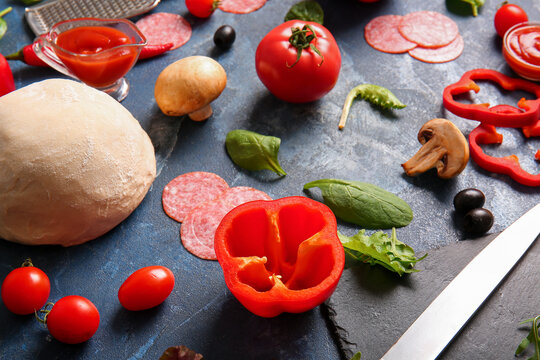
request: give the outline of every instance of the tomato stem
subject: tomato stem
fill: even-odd
[[[303,50],[309,48],[314,52],[321,57],[321,61],[317,66],[321,66],[324,61],[324,57],[316,46],[311,43],[317,37],[315,32],[311,26],[306,24],[302,29],[297,27],[291,28],[292,34],[289,38],[289,43],[296,48],[297,52],[297,57],[295,62],[290,66],[287,64],[287,68],[292,68],[300,59]]]
[[[38,311],[35,310],[34,313],[37,321],[45,325],[46,325],[47,321],[47,317],[51,310],[54,305],[54,303],[52,302],[47,302],[44,306],[44,308],[39,310],[39,311],[40,314],[44,314],[43,318],[40,318],[38,314]],[[51,309],[47,309],[50,305]]]
[[[32,262],[31,258],[28,258],[22,263],[21,267],[32,267],[34,266]]]

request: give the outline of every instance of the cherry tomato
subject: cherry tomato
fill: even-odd
[[[175,280],[172,271],[165,267],[161,266],[149,266],[137,270],[126,279],[118,291],[118,297],[121,304],[128,310],[134,311],[145,310],[156,306],[162,303],[170,294],[174,287]]]
[[[210,16],[217,9],[218,5],[218,0],[185,0],[186,6],[189,12],[193,15],[200,18],[206,18]]]
[[[341,55],[335,39],[327,29],[318,23],[298,20],[290,20],[274,28],[262,39],[257,48],[255,57],[256,69],[259,78],[272,94],[285,101],[296,103],[310,102],[321,98],[333,88],[337,81],[341,65]],[[297,62],[297,48],[290,43],[290,40],[304,46]],[[315,33],[316,37],[307,42],[313,36],[312,29]],[[311,46],[317,48],[320,54],[313,50]],[[291,39],[294,30],[296,38]]]
[[[33,266],[28,259],[22,267],[15,269],[8,274],[2,283],[1,292],[2,299],[6,307],[12,312],[19,315],[24,315],[31,314],[43,307],[49,297],[50,291],[50,282],[48,276],[41,270]]]
[[[528,17],[526,12],[522,8],[517,5],[513,4],[506,4],[498,9],[494,17],[494,25],[497,33],[500,37],[504,37],[504,35],[508,29],[517,24],[528,21]]]
[[[62,298],[56,302],[46,316],[45,320],[50,334],[56,339],[61,342],[69,344],[76,344],[84,342],[90,339],[95,333],[99,327],[100,317],[98,310],[91,301],[81,296],[71,295]]]

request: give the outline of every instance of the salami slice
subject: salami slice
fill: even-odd
[[[437,48],[427,48],[417,47],[409,51],[409,54],[414,58],[421,61],[429,63],[442,63],[450,61],[455,59],[460,56],[464,49],[464,42],[462,37],[459,34],[457,38],[448,45],[443,47]]]
[[[205,172],[191,172],[179,176],[170,181],[165,187],[162,194],[162,203],[165,213],[170,217],[178,222],[182,222],[187,214],[200,204],[206,202],[213,200],[220,196],[226,190],[230,188],[225,180],[213,173]]]
[[[402,36],[398,29],[403,17],[398,15],[384,15],[372,19],[366,26],[364,30],[364,35],[367,43],[377,50],[387,53],[403,53],[415,48],[417,44],[406,39]]]
[[[221,0],[219,4],[219,9],[225,12],[240,14],[245,14],[253,12],[259,9],[264,6],[267,0]]]
[[[185,44],[190,39],[192,32],[192,28],[188,21],[178,14],[160,12],[148,15],[138,20],[135,24],[144,35],[146,37],[148,45],[159,45],[169,43],[173,43],[174,44],[171,50],[176,49]]]
[[[216,260],[214,248],[214,237],[216,229],[225,215],[237,206],[250,201],[261,200],[272,200],[267,194],[259,190],[248,187],[234,187],[228,189],[218,198],[202,204],[189,213],[185,218],[180,230],[181,241],[186,249],[191,253],[199,258],[211,260]]]
[[[449,44],[458,36],[459,32],[458,26],[453,20],[446,16],[437,12],[431,11],[417,11],[405,15],[398,27],[399,31],[404,38],[425,48],[435,48],[445,46]]]

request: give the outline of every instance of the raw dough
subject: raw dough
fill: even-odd
[[[0,238],[26,244],[59,244],[65,246],[80,244],[104,234],[124,220],[140,203],[146,194],[156,175],[156,166],[154,150],[149,137],[129,111],[111,97],[102,92],[72,80],[50,79],[24,87],[0,98]]]

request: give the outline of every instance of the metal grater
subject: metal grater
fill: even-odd
[[[129,18],[146,12],[156,7],[161,0],[53,0],[31,7],[25,9],[25,16],[28,23],[33,32],[38,36],[47,32],[55,24],[60,21],[76,18],[85,17],[108,18]]]

